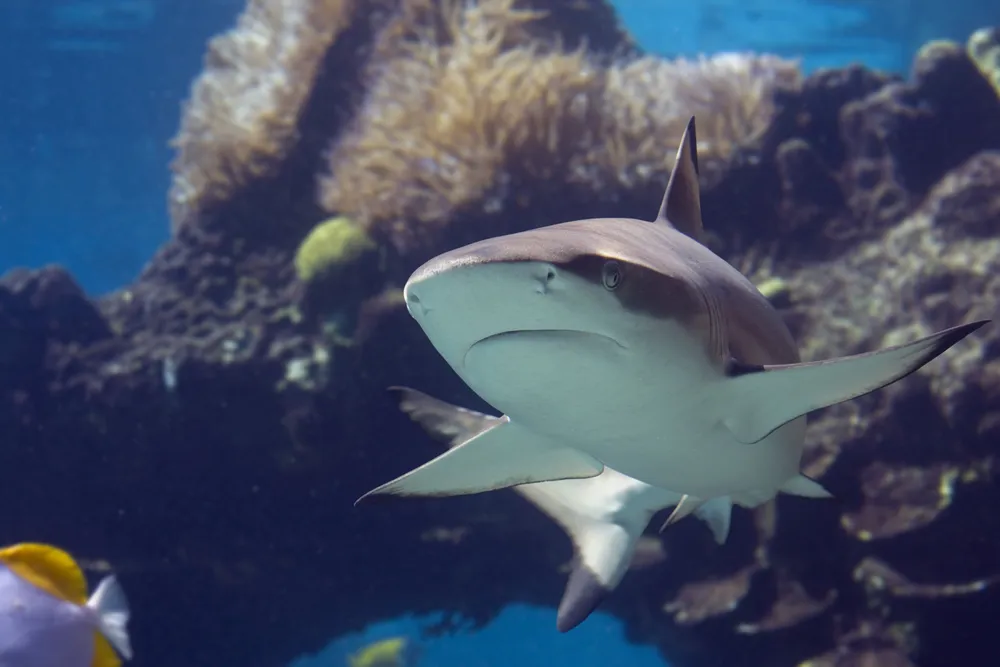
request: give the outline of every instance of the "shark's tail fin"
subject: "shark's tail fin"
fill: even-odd
[[[652,488],[606,467],[604,472],[595,477],[523,484],[513,488],[561,526],[573,541],[575,550],[574,565],[558,610],[556,627],[563,632],[570,630],[587,618],[619,583],[629,567],[638,541],[654,512],[678,501],[681,496]],[[502,419],[449,404],[410,388],[392,387],[398,397],[400,408],[434,437],[454,447],[498,424]]]

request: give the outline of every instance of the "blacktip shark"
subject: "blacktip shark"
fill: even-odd
[[[364,495],[445,496],[476,493],[524,484],[596,477],[608,468],[648,485],[683,495],[668,524],[712,502],[713,513],[730,512],[733,503],[755,508],[781,492],[808,497],[829,497],[823,486],[799,473],[807,413],[870,393],[912,373],[988,322],[983,320],[950,328],[909,343],[846,357],[804,363],[780,314],[747,278],[703,244],[694,117],[688,124],[656,219],[600,218],[573,221],[482,240],[439,255],[414,271],[403,289],[407,308],[437,350],[464,382],[504,417],[438,457]]]
[[[605,467],[602,473],[594,477],[525,484],[512,487],[560,526],[573,542],[575,555],[571,573],[557,612],[557,630],[566,632],[585,620],[620,583],[630,566],[638,543],[654,514],[662,509],[677,505],[682,499],[681,494],[654,487]],[[408,387],[392,387],[401,408],[430,435],[452,447],[459,446],[480,433],[499,426],[509,420],[506,416],[493,416],[450,404]],[[707,522],[717,543],[725,542],[729,529],[730,511],[720,512],[710,503],[696,509],[696,515]]]

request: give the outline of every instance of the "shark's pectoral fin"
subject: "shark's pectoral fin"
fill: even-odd
[[[834,496],[817,482],[805,476],[800,474],[788,480],[780,489],[780,491],[788,494],[811,498],[830,498]]]
[[[692,513],[707,524],[716,542],[721,545],[726,542],[731,526],[732,499],[726,495],[707,500],[703,500],[690,495],[684,495],[661,527],[660,532]]]
[[[756,443],[782,425],[809,412],[861,396],[892,383],[913,372],[989,321],[983,320],[951,328],[913,342],[867,353],[823,361],[777,366],[739,367],[739,372],[726,380],[727,389],[725,405],[730,412],[723,422],[738,440],[745,443]]]
[[[376,494],[388,494],[408,496],[447,496],[471,494],[506,488],[520,484],[555,480],[585,478],[600,474],[603,470],[603,464],[586,454],[570,448],[552,446],[513,424],[504,416],[484,430],[419,467],[365,494],[357,502]]]
[[[571,630],[585,620],[618,585],[626,572],[634,554],[635,546],[645,527],[640,523],[625,525],[609,521],[587,520],[582,517],[576,517],[580,520],[564,523],[574,543],[576,553],[574,565],[557,612],[557,628],[561,633]]]

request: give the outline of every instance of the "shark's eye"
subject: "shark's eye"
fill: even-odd
[[[619,286],[622,281],[623,277],[622,269],[619,263],[615,261],[608,261],[603,265],[602,272],[602,277],[603,285],[609,290],[614,290]]]

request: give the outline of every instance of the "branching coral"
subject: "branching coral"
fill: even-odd
[[[776,86],[797,82],[799,75],[796,64],[775,58],[726,54],[709,59],[671,62],[651,57],[608,66],[582,48],[563,50],[558,39],[543,41],[529,29],[545,13],[517,8],[512,0],[482,0],[476,5],[449,5],[440,22],[390,48],[383,42],[381,48],[394,53],[380,63],[361,114],[330,152],[330,173],[321,184],[321,204],[329,211],[347,214],[407,251],[415,244],[433,243],[436,230],[475,206],[480,214],[499,211],[529,190],[516,184],[555,182],[599,190],[640,188],[652,180],[664,180],[679,136],[690,114],[700,114],[699,139],[705,159],[728,156],[734,147],[765,129],[772,113],[770,94]]]
[[[797,63],[774,56],[733,53],[725,53],[695,60],[679,59],[670,61],[648,56],[609,70],[603,101],[604,132],[597,150],[607,152],[593,161],[612,166],[620,186],[635,187],[631,173],[642,179],[653,173],[668,173],[673,159],[672,147],[681,135],[691,114],[698,117],[698,153],[703,160],[726,160],[737,147],[751,144],[768,128],[774,114],[773,94],[776,89],[799,86],[801,75]]]
[[[337,217],[317,225],[301,244],[296,254],[295,261],[296,272],[300,281],[308,282],[356,261],[365,254],[376,250],[375,243],[347,218]]]
[[[477,5],[450,8],[445,30],[427,31],[419,38],[397,46],[400,55],[385,62],[354,128],[334,147],[330,162],[332,175],[324,180],[322,204],[329,210],[346,213],[366,226],[377,226],[404,247],[416,240],[411,236],[427,233],[419,227],[449,222],[455,211],[475,202],[497,202],[505,196],[504,183],[511,170],[542,178],[551,176],[554,162],[564,161],[587,128],[601,84],[601,71],[589,63],[583,50],[565,53],[528,40],[523,25],[539,16],[538,12],[514,9],[512,0],[487,0]]]
[[[1000,27],[981,29],[973,33],[968,40],[966,48],[969,55],[983,74],[990,82],[1000,96]]]
[[[253,179],[267,174],[279,166],[298,139],[300,115],[313,90],[315,81],[328,48],[352,20],[356,0],[252,0],[235,28],[211,41],[204,70],[193,86],[192,96],[185,106],[182,128],[172,144],[179,150],[172,167],[175,174],[169,197],[174,228],[234,196]]]

